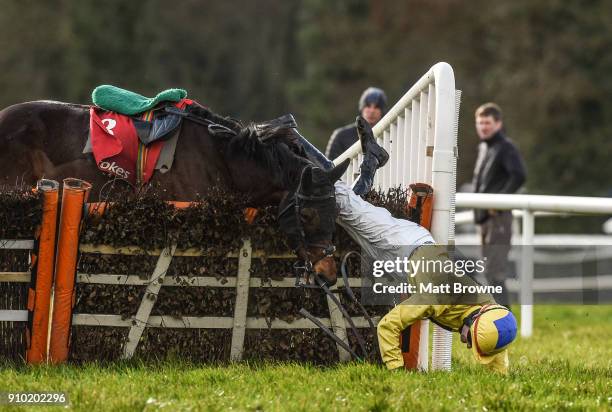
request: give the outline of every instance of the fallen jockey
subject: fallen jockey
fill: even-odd
[[[470,348],[476,361],[497,372],[507,373],[509,364],[507,347],[516,338],[517,326],[515,317],[506,307],[497,305],[492,295],[485,293],[463,294],[451,296],[413,294],[398,304],[380,320],[377,329],[381,357],[388,369],[395,370],[404,366],[400,342],[401,332],[417,321],[429,319],[446,329],[460,333],[460,340]],[[376,261],[392,261],[408,259],[414,261],[425,258],[444,262],[450,259],[444,247],[436,244],[428,229],[410,221],[394,218],[386,209],[373,206],[360,197],[370,191],[376,169],[386,163],[388,155],[384,149],[377,145],[370,127],[364,119],[357,117],[357,129],[364,153],[364,160],[360,169],[361,173],[352,190],[345,182],[339,181],[335,183],[336,204],[339,211],[337,221],[362,248],[362,255],[370,265]],[[420,282],[441,285],[451,281],[467,287],[479,285],[470,276],[458,276],[438,270],[420,272],[414,277],[408,276],[408,283]],[[330,169],[334,164],[304,138],[298,134],[300,142],[309,159],[324,169]]]

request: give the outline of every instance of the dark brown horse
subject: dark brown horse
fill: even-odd
[[[333,183],[343,174],[348,162],[328,172],[314,167],[304,156],[299,147],[291,137],[291,129],[269,129],[265,142],[258,137],[253,125],[244,127],[240,122],[217,115],[205,107],[195,104],[190,107],[190,113],[196,118],[224,126],[229,132],[212,135],[207,126],[195,121],[184,120],[179,135],[172,169],[166,174],[155,173],[151,181],[162,189],[167,200],[191,201],[199,195],[205,196],[211,186],[221,184],[248,195],[255,207],[291,203],[286,201],[299,187],[316,194],[326,190],[333,192]],[[69,177],[76,177],[87,181],[93,185],[90,201],[97,201],[98,192],[110,179],[97,168],[92,153],[82,154],[87,137],[89,125],[89,106],[49,101],[37,101],[13,105],[0,112],[0,185],[24,184],[33,186],[41,178],[60,180]],[[302,227],[305,239],[295,245],[298,257],[315,263],[314,270],[322,274],[330,282],[335,282],[336,270],[334,260],[325,254],[331,245],[332,234],[326,219],[321,219],[319,213],[327,213],[330,209],[329,200],[326,205],[316,202],[304,210],[296,224]]]

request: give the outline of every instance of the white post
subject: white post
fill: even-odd
[[[345,320],[339,307],[329,296],[326,296],[330,315],[330,323],[333,333],[342,341],[349,346]],[[351,360],[351,354],[336,342],[339,355],[339,360],[342,362],[347,362]],[[330,289],[332,293],[337,292],[337,286],[335,285]]]
[[[133,357],[145,328],[147,326],[151,312],[156,301],[165,277],[177,247],[176,243],[174,245],[164,248],[160,254],[155,268],[147,286],[146,290],[136,314],[132,319],[132,324],[128,335],[128,339],[124,346],[123,359],[129,359]]]
[[[520,278],[520,290],[521,316],[521,337],[529,337],[532,335],[533,323],[533,274],[534,270],[533,253],[533,240],[535,228],[534,225],[534,212],[528,209],[524,209],[523,212],[522,255]]]
[[[238,272],[236,282],[236,298],[234,311],[233,327],[230,354],[231,361],[238,361],[242,360],[246,330],[246,325],[248,302],[250,279],[250,271],[252,259],[252,247],[250,239],[244,239],[242,247],[239,252]]]

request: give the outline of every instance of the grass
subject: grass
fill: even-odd
[[[453,372],[420,373],[410,372],[391,373],[376,365],[348,364],[325,368],[290,363],[274,364],[241,364],[225,366],[197,366],[178,361],[147,365],[131,362],[102,366],[95,364],[80,366],[1,368],[0,373],[0,391],[61,391],[67,393],[71,403],[69,409],[90,411],[107,410],[212,410],[358,410],[382,411],[389,410],[475,410],[482,411],[505,410],[612,410],[612,306],[536,306],[534,336],[529,339],[519,339],[510,351],[511,371],[508,376],[498,376],[473,363],[469,352],[455,340]],[[40,406],[31,406],[30,410],[40,410]]]

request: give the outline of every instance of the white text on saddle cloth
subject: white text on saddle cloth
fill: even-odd
[[[126,179],[130,176],[130,172],[124,169],[115,163],[115,161],[110,162],[106,161],[102,161],[98,165],[100,169]]]
[[[109,134],[114,135],[114,133],[112,129],[115,128],[116,124],[117,124],[116,120],[108,118],[105,118],[101,120],[101,121]]]

